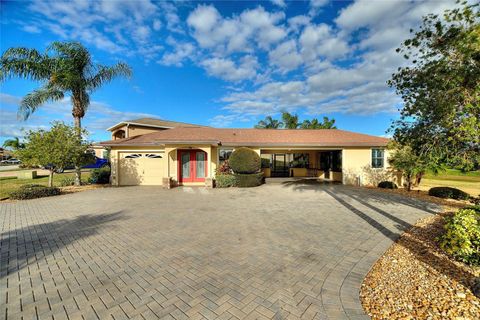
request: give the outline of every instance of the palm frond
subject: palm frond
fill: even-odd
[[[93,90],[99,87],[104,83],[112,80],[117,77],[121,76],[129,78],[132,74],[132,71],[129,65],[125,63],[120,62],[112,66],[97,65],[98,72],[94,76],[87,81],[87,87],[89,90]]]
[[[0,60],[0,80],[4,80],[16,76],[27,79],[36,80],[46,80],[50,75],[50,61],[49,57],[38,52],[37,50],[20,47],[21,48],[10,48],[4,52]]]
[[[64,98],[64,93],[60,90],[56,88],[51,88],[45,87],[36,90],[28,94],[23,98],[19,107],[18,114],[19,118],[26,119],[39,107],[46,102],[50,100],[52,101],[56,101],[60,100]]]

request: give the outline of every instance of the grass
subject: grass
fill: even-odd
[[[17,179],[17,177],[0,177],[0,199],[7,198],[11,192],[17,189],[22,185],[29,184],[39,184],[47,186],[48,184],[48,176],[39,176],[34,179]],[[60,182],[66,177],[74,177],[74,173],[70,172],[68,173],[54,174],[54,186],[59,186]],[[88,182],[89,177],[91,172],[82,172],[82,182]]]
[[[427,190],[433,187],[441,186],[445,186],[457,188],[472,195],[476,197],[480,195],[480,171],[462,172],[460,170],[452,169],[447,169],[446,171],[440,172],[437,176],[431,173],[427,173],[422,180],[420,185],[417,189],[423,190]]]

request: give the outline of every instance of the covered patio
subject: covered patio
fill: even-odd
[[[262,163],[262,170],[266,178],[293,177],[309,177],[322,179],[330,181],[342,181],[342,155],[343,151],[340,149],[261,149],[260,152]]]

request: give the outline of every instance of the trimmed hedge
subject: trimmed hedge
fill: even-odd
[[[446,198],[460,200],[468,200],[470,196],[469,195],[469,194],[458,189],[450,187],[434,187],[429,190],[428,194],[431,196],[442,198]]]
[[[444,226],[445,232],[439,239],[441,248],[454,257],[459,260],[472,265],[480,265],[480,213],[470,209],[461,209],[453,215],[444,218],[445,224]]]
[[[92,170],[89,180],[90,183],[95,184],[106,184],[110,183],[110,178],[111,170],[109,166],[106,166],[99,169],[96,169]]]
[[[396,184],[394,182],[388,181],[383,181],[378,184],[378,188],[392,189],[396,189],[398,188]]]
[[[235,187],[237,183],[236,182],[236,178],[234,175],[230,174],[219,174],[221,175],[216,175],[215,180],[215,187],[222,188]]]
[[[244,174],[234,174],[234,175],[236,179],[236,185],[239,187],[254,187],[258,186],[262,184],[264,180],[263,171],[262,173]]]
[[[229,160],[229,164],[234,173],[241,174],[249,174],[256,173],[260,170],[261,166],[261,159],[259,155],[254,150],[245,147],[241,147],[236,149],[230,156]]]
[[[30,184],[26,185],[22,185],[19,189],[14,191],[9,194],[10,199],[18,200],[22,200],[38,198],[58,195],[61,193],[60,189],[56,187],[49,187],[41,185],[35,184]]]

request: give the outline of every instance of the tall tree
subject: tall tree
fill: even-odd
[[[282,117],[283,125],[285,129],[297,129],[300,125],[299,121],[298,116],[297,114],[291,114],[288,112],[282,112]]]
[[[318,122],[320,121],[316,118],[311,119],[313,120],[304,120],[301,125],[300,127],[303,129],[336,129],[338,128],[334,125],[335,123],[335,119],[330,119],[327,117],[323,117],[323,122]]]
[[[93,156],[85,152],[89,147],[89,143],[83,140],[82,136],[86,135],[86,131],[66,125],[61,122],[53,122],[51,130],[39,130],[26,132],[26,146],[22,149],[18,149],[15,153],[22,161],[25,164],[33,166],[46,166],[49,170],[49,187],[53,186],[53,175],[56,169],[66,167],[72,165],[80,166],[93,161]]]
[[[255,124],[255,128],[260,129],[277,129],[281,127],[282,126],[282,122],[272,118],[271,116],[267,116],[264,120],[260,120],[256,126]]]
[[[478,4],[469,5],[465,2],[457,2],[461,5],[453,10],[448,10],[441,16],[431,14],[424,17],[422,26],[413,34],[412,38],[405,41],[398,50],[409,62],[408,66],[399,68],[388,83],[394,88],[404,101],[400,119],[392,124],[394,138],[402,144],[411,146],[418,155],[429,160],[459,166],[467,170],[480,163],[480,13]]]
[[[132,73],[131,69],[126,63],[118,63],[112,66],[107,66],[94,63],[88,50],[81,44],[77,42],[53,42],[47,49],[44,54],[34,49],[24,48],[11,48],[5,51],[0,60],[0,79],[4,80],[15,76],[41,82],[41,87],[28,94],[22,99],[19,109],[19,115],[26,119],[47,101],[55,101],[62,100],[66,95],[70,95],[72,106],[72,114],[79,136],[81,131],[81,120],[85,115],[90,102],[90,94],[104,84],[119,76],[130,77]],[[81,177],[80,167],[76,167],[75,185],[80,185]]]
[[[14,139],[8,139],[4,141],[3,146],[5,148],[10,148],[14,150],[21,149],[25,147],[25,144],[21,142],[19,138],[17,137],[12,138]]]

